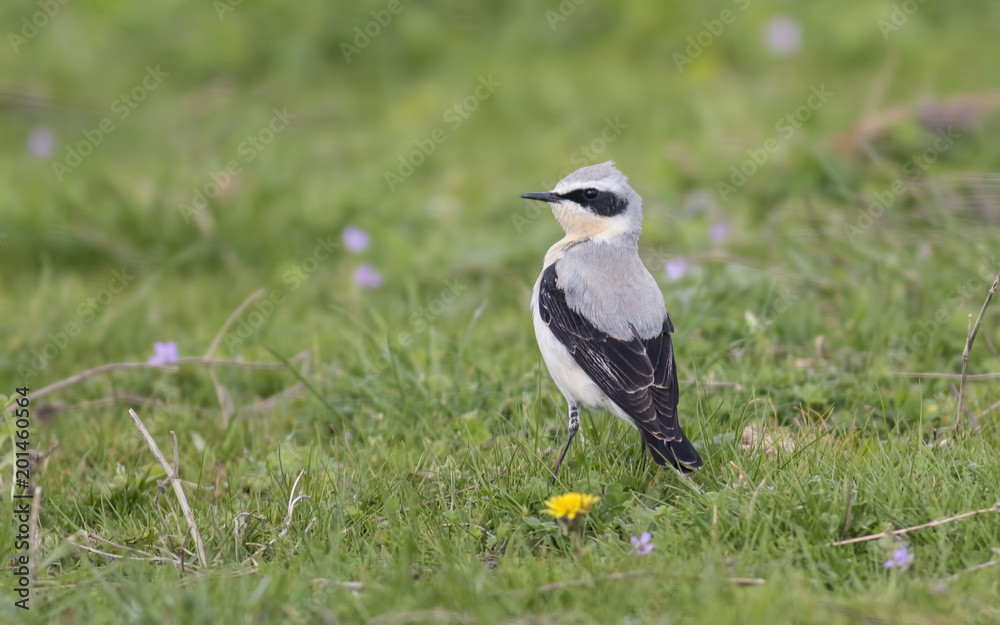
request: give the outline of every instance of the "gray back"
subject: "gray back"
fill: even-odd
[[[599,329],[618,339],[627,340],[632,338],[631,324],[643,339],[647,339],[660,334],[667,313],[662,294],[655,280],[640,260],[637,248],[637,236],[621,235],[604,240],[592,240],[576,243],[564,251],[556,264],[558,285],[565,291],[568,305],[586,318]]]

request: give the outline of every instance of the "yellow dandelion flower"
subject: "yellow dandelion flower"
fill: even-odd
[[[544,502],[546,508],[541,512],[561,519],[574,520],[578,515],[582,515],[588,513],[592,507],[598,503],[601,498],[595,495],[570,492],[550,498]]]

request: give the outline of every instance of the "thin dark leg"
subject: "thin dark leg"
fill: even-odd
[[[649,448],[644,437],[640,440],[642,441],[641,456],[642,456],[641,475],[645,475],[646,472],[648,456],[652,454],[652,449]]]
[[[554,468],[552,477],[550,479],[550,484],[554,484],[558,471],[579,428],[579,410],[578,406],[574,404],[570,404],[569,409],[568,436],[566,443],[562,450]]]

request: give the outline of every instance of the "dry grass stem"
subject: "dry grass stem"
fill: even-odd
[[[235,321],[248,305],[266,293],[266,289],[259,289],[246,298],[228,317],[213,340],[205,356],[206,360],[212,358],[219,343],[231,324]],[[220,383],[214,368],[209,364],[208,371],[216,392],[222,413],[224,427],[227,423],[232,414],[232,402],[227,390]]]
[[[207,567],[208,563],[205,555],[204,546],[191,508],[185,494],[179,477],[167,460],[146,428],[134,410],[130,409],[129,413],[133,422],[139,430],[150,449],[167,474],[167,480],[171,483],[178,500],[196,546],[199,562],[202,567]]]
[[[300,501],[311,499],[309,495],[303,494],[295,495],[300,481],[305,474],[305,470],[301,470],[294,482],[290,493],[286,516],[281,524],[281,530],[277,537],[273,538],[266,544],[255,544],[259,548],[251,557],[251,559],[260,556],[266,549],[274,544],[278,538],[284,537],[287,533],[291,524],[295,507]]]
[[[37,578],[37,568],[41,558],[41,550],[42,540],[39,517],[40,513],[42,490],[42,486],[35,486],[32,499],[32,505],[29,520],[29,526],[30,546],[31,556],[29,562],[29,589],[33,588]]]
[[[567,580],[559,582],[555,582],[536,587],[510,590],[491,594],[491,597],[509,596],[513,595],[537,593],[550,593],[566,588],[581,586],[588,586],[608,582],[615,582],[630,579],[650,577],[657,575],[655,571],[632,571],[611,574],[603,577],[584,579]],[[727,583],[742,586],[763,586],[767,581],[762,578],[731,577],[726,579]]]
[[[959,374],[936,373],[930,372],[911,373],[907,372],[890,372],[890,375],[901,377],[926,378],[951,379],[962,379],[963,375]],[[974,374],[965,376],[967,380],[985,380],[1000,379],[1000,373],[987,373],[985,374]]]
[[[282,369],[285,365],[279,362],[261,362],[189,357],[180,359],[168,364],[156,364],[145,362],[135,362],[113,363],[98,366],[32,392],[33,400],[62,389],[76,384],[87,379],[110,371],[155,369],[171,371],[176,371],[177,367],[187,365],[234,367],[252,369]],[[293,361],[301,358],[309,352],[304,352],[289,360]]]
[[[987,309],[993,298],[1000,283],[1000,271],[989,290],[974,326],[969,330],[962,356],[962,371],[956,416],[956,424],[960,423],[966,387],[968,363],[969,356],[974,342]]]
[[[982,514],[991,513],[1000,514],[1000,501],[988,508],[961,513],[947,517],[936,519],[927,523],[900,529],[847,539],[827,544],[830,546],[840,546],[876,540],[880,539],[887,536],[896,536],[905,534],[914,531],[938,526],[957,521]]]

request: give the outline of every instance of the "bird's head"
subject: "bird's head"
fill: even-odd
[[[627,177],[615,168],[612,161],[584,167],[573,172],[561,180],[551,192],[522,194],[522,198],[543,201],[549,203],[558,222],[570,238],[581,240],[610,238],[619,235],[630,235],[637,238],[641,231],[642,213],[640,196],[628,185]]]

